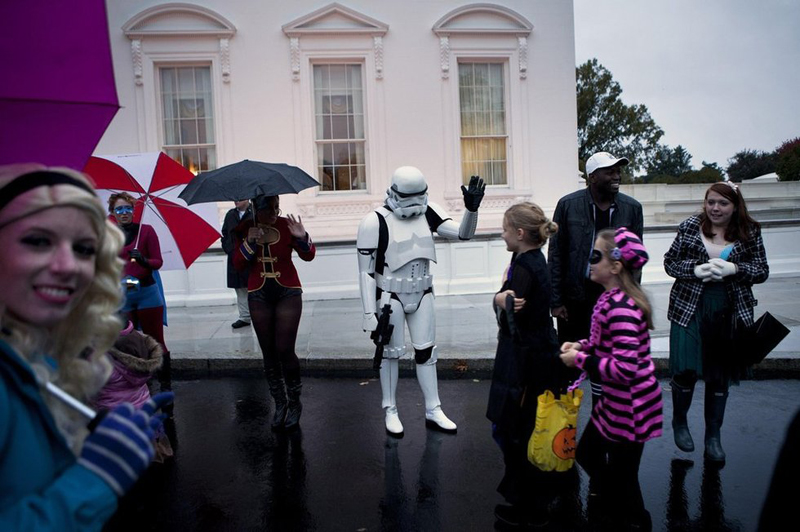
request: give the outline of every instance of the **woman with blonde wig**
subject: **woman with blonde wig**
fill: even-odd
[[[161,421],[153,412],[171,399],[171,394],[156,398],[138,411],[127,403],[110,412],[89,433],[86,418],[45,391],[48,385],[55,385],[80,402],[88,402],[111,372],[105,353],[117,337],[121,324],[116,315],[121,299],[119,284],[122,263],[118,257],[123,235],[106,220],[105,210],[87,177],[72,170],[29,164],[0,167],[0,394],[0,530],[99,530],[117,507],[117,498],[127,491],[153,458],[152,433]]]

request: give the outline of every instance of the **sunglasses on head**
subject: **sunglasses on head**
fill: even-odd
[[[132,206],[119,206],[114,208],[114,214],[120,215],[127,214],[132,214],[134,210]]]

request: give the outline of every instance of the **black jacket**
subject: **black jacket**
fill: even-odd
[[[233,208],[227,212],[223,222],[222,231],[221,244],[223,249],[227,255],[227,286],[230,288],[247,288],[248,284],[248,270],[238,271],[234,268],[233,261],[233,252],[236,248],[236,239],[234,233],[234,229],[239,225],[240,221],[237,208]],[[252,211],[249,206],[241,220],[252,218]]]
[[[564,305],[566,300],[581,301],[585,298],[584,286],[590,253],[593,247],[595,238],[593,210],[593,202],[589,187],[560,198],[552,220],[558,224],[558,231],[550,240],[548,251],[548,261],[552,283],[551,309]],[[643,231],[643,213],[641,204],[633,198],[619,192],[615,199],[615,205],[611,217],[611,227],[626,227],[642,239]]]
[[[517,332],[514,336],[509,328],[508,317],[504,309],[495,308],[499,327],[497,352],[495,359],[487,411],[487,417],[503,430],[519,433],[520,437],[529,437],[534,425],[537,396],[547,389],[556,391],[566,384],[567,372],[558,355],[559,345],[550,315],[550,285],[548,269],[543,253],[538,249],[518,255],[514,260],[511,280],[504,283],[500,291],[512,289],[518,298],[524,298],[526,302],[522,310],[515,312],[513,317]]]

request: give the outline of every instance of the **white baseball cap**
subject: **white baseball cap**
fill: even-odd
[[[617,158],[607,152],[597,152],[590,157],[586,162],[586,174],[590,175],[598,169],[612,167],[622,162],[621,166],[627,165],[630,161],[626,158]]]

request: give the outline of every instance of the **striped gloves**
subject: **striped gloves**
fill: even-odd
[[[156,395],[137,411],[129,402],[120,405],[106,415],[91,434],[86,439],[78,463],[82,465],[102,478],[120,496],[125,494],[149,465],[154,455],[153,439],[155,430],[159,428],[163,421],[163,415],[154,415],[158,409],[173,402],[174,396],[173,392],[164,392]]]

